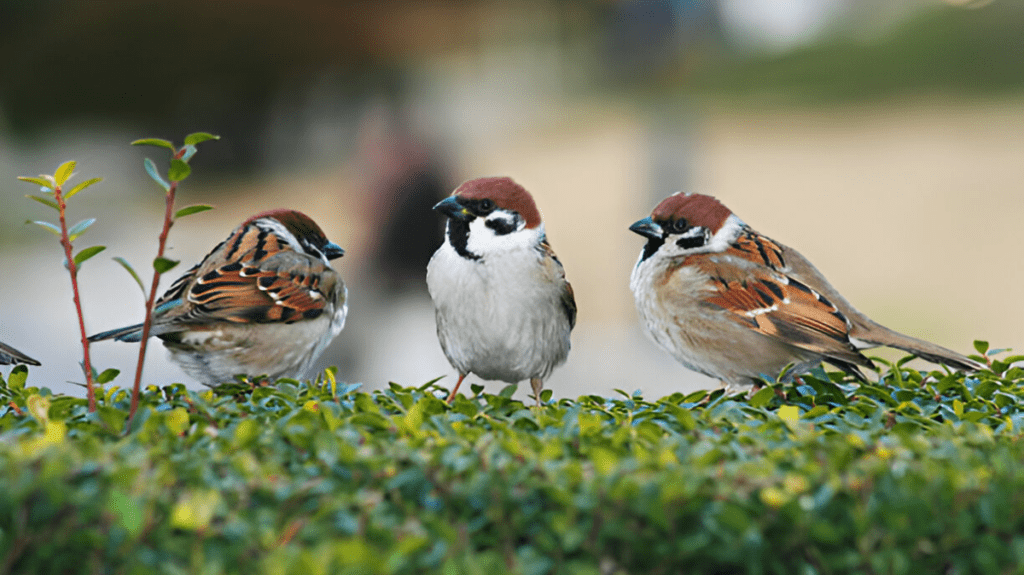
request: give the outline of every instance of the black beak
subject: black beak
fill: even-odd
[[[335,259],[340,257],[344,255],[345,251],[339,246],[329,241],[322,249],[324,256],[329,260]]]
[[[450,218],[462,221],[469,221],[474,217],[458,200],[456,196],[450,196],[434,206],[433,209],[438,211]]]
[[[633,232],[651,239],[661,239],[664,235],[664,231],[662,227],[651,219],[651,217],[647,217],[632,224],[629,229]]]

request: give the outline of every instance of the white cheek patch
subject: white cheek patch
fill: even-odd
[[[487,255],[496,253],[522,249],[529,249],[536,245],[544,232],[543,225],[530,229],[525,228],[525,224],[522,220],[516,219],[516,228],[508,233],[500,234],[493,226],[507,225],[511,221],[508,214],[497,216],[493,214],[486,219],[482,218],[476,218],[469,223],[469,230],[467,246],[468,251],[486,258]],[[490,221],[496,222],[488,225]]]

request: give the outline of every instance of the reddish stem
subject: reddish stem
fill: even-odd
[[[90,412],[95,412],[96,408],[90,354],[90,347],[84,323],[84,317],[81,304],[77,279],[78,268],[73,259],[72,244],[68,234],[65,215],[66,205],[60,186],[54,186],[54,196],[59,208],[59,218],[61,229],[61,244],[64,248],[67,265],[70,275],[73,293],[73,299],[77,313],[83,351],[83,365],[86,376],[88,408]]]
[[[130,425],[137,408],[144,362],[149,337],[152,325],[152,315],[161,273],[155,268],[150,292],[147,301],[136,371],[128,419]],[[162,258],[165,251],[166,241],[173,223],[173,211],[177,182],[171,182],[165,198],[165,213],[164,224],[159,239],[157,258]]]

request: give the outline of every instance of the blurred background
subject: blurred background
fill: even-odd
[[[128,146],[142,136],[181,140],[188,132],[209,131],[223,139],[201,145],[178,204],[211,203],[218,209],[181,220],[171,231],[168,255],[184,264],[164,277],[161,291],[249,215],[273,207],[291,207],[310,214],[348,254],[334,264],[350,287],[349,323],[319,363],[340,366],[339,378],[375,389],[390,381],[416,386],[443,374],[449,387],[455,375],[440,351],[424,280],[426,261],[440,242],[441,218],[429,207],[467,178],[508,174],[533,192],[578,297],[579,317],[568,362],[546,384],[559,398],[642,389],[648,397],[718,385],[679,366],[641,334],[627,281],[643,242],[626,228],[668,194],[681,190],[714,194],[754,228],[803,252],[856,306],[886,326],[968,353],[975,339],[1024,350],[1024,265],[1020,230],[1024,209],[1024,2],[952,0],[491,0],[330,2],[326,0],[156,0],[116,1],[0,0],[0,339],[43,361],[28,383],[82,396],[79,348],[69,282],[55,238],[24,220],[56,218],[50,210],[22,196],[34,191],[15,176],[50,173],[66,159],[78,160],[77,179],[105,178],[70,203],[70,219],[99,218],[76,246],[107,245],[79,274],[89,333],[142,321],[143,296],[113,256],[128,258],[148,282],[163,212],[163,192],[143,173],[143,156],[167,165],[163,150]],[[135,345],[105,342],[92,346],[94,367],[122,369],[117,385],[129,386],[134,371]],[[192,382],[153,344],[146,365],[146,383]]]

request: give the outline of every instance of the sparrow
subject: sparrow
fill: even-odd
[[[468,180],[433,208],[448,217],[444,241],[428,262],[426,281],[434,305],[438,337],[444,354],[460,375],[448,398],[450,404],[467,374],[473,373],[484,379],[515,383],[529,378],[538,406],[544,381],[555,367],[565,362],[570,349],[570,333],[575,324],[577,309],[572,288],[566,280],[563,267],[548,243],[540,213],[530,193],[507,176]]]
[[[31,358],[19,351],[1,342],[0,343],[0,365],[23,364],[37,366],[41,365],[39,361]]]
[[[226,240],[217,245],[203,260],[177,279],[155,304],[150,334],[161,338],[173,361],[194,379],[209,386],[231,381],[235,376],[281,378],[301,378],[344,326],[347,310],[345,284],[328,262],[345,254],[343,249],[328,240],[319,226],[311,218],[295,210],[279,209],[256,214],[237,227]],[[135,343],[141,340],[142,323],[90,336],[89,342],[111,339]]]
[[[721,381],[728,388],[745,389],[758,384],[761,377],[777,377],[785,366],[794,364],[793,374],[803,373],[824,361],[863,381],[867,381],[858,367],[874,367],[860,350],[878,346],[897,347],[927,360],[961,370],[977,370],[983,366],[968,357],[939,346],[883,327],[853,307],[802,254],[753,230],[715,198],[706,195],[677,193],[662,201],[649,216],[636,222],[628,229],[648,239],[632,272],[630,283],[638,312],[648,335],[685,367]]]

